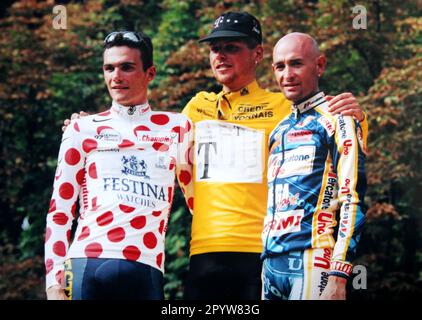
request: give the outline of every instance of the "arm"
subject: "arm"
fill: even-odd
[[[184,195],[186,202],[191,213],[193,213],[194,200],[193,175],[193,131],[194,131],[192,122],[188,118],[182,117],[187,120],[181,125],[181,129],[179,135],[179,140],[178,153],[176,161],[176,173],[179,185]]]
[[[337,172],[338,186],[338,199],[340,207],[339,228],[335,246],[333,251],[329,281],[321,296],[321,299],[345,299],[345,288],[347,280],[352,271],[352,266],[351,261],[353,260],[365,220],[364,198],[366,186],[366,180],[364,168],[364,155],[358,141],[357,132],[357,128],[358,124],[349,116],[338,116],[336,119],[336,128],[335,133],[330,142],[330,151],[333,157],[333,165]]]
[[[362,129],[364,149],[366,149],[367,140],[368,132],[368,123],[366,114],[362,110],[355,96],[351,93],[342,93],[334,97],[330,96],[326,96],[329,103],[329,110],[333,115],[340,114],[344,116],[352,116],[359,121]]]
[[[45,252],[46,280],[47,299],[60,299],[64,297],[64,291],[62,287],[64,276],[64,262],[68,252],[71,228],[75,215],[76,203],[84,176],[84,162],[85,154],[81,148],[80,135],[76,122],[72,122],[68,129],[63,135],[58,158],[58,163],[54,180],[54,187],[49,210],[46,219]]]

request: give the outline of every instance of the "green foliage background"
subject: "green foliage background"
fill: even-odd
[[[361,241],[357,263],[366,266],[368,273],[367,290],[350,290],[349,298],[357,300],[382,299],[403,299],[422,294],[421,203],[422,95],[422,20],[419,15],[421,9],[415,1],[359,1],[367,10],[368,22],[366,31],[352,29],[354,1],[291,1],[287,0],[253,1],[166,0],[162,1],[109,0],[77,1],[44,1],[22,0],[3,2],[0,8],[0,176],[0,299],[45,299],[44,288],[43,244],[46,214],[49,202],[60,139],[62,121],[72,113],[81,110],[96,112],[105,109],[110,103],[102,78],[102,40],[111,30],[142,29],[153,38],[158,75],[151,87],[150,102],[157,109],[180,111],[193,95],[199,90],[220,90],[209,69],[206,46],[199,45],[196,40],[207,33],[214,19],[222,12],[233,9],[251,12],[261,20],[264,34],[265,59],[258,71],[258,81],[266,88],[278,90],[271,71],[271,50],[276,41],[287,32],[296,31],[308,32],[317,38],[328,58],[328,68],[322,83],[324,91],[331,94],[347,91],[354,93],[367,113],[370,125],[368,171],[367,222]],[[177,192],[167,234],[166,247],[165,295],[167,299],[181,299],[187,268],[191,217],[188,213],[179,192]],[[53,6],[64,3],[67,10],[67,30],[57,30],[52,27]]]

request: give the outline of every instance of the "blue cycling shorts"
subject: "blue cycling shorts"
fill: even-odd
[[[121,299],[128,300],[160,300],[164,299],[163,286],[163,275],[161,271],[150,266],[138,262],[121,259],[89,258],[73,258],[65,261],[65,270],[64,275],[65,279],[65,291],[70,300],[81,300],[110,299],[117,300]]]
[[[325,248],[323,249],[310,249],[303,251],[294,251],[274,256],[267,257],[263,262],[262,283],[263,281],[262,299],[267,300],[318,300],[328,281],[328,274],[330,270],[330,261],[333,249]]]

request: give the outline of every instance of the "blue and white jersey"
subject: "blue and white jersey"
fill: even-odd
[[[323,93],[319,92],[302,103],[292,106],[293,112],[281,121],[272,132],[269,139],[268,184],[269,189],[267,211],[262,235],[263,245],[263,257],[271,255],[314,248],[334,248],[330,263],[332,272],[347,275],[352,271],[351,262],[355,253],[365,219],[364,197],[366,188],[364,142],[361,126],[351,116],[331,115],[328,111],[328,103]]]

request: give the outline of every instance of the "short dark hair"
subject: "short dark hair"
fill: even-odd
[[[257,39],[253,38],[239,38],[240,41],[244,42],[249,49],[253,49],[257,47],[257,46],[261,44]]]
[[[153,47],[151,39],[147,35],[142,32],[121,31],[111,33],[105,38],[103,48],[104,46],[104,50],[117,46],[126,46],[132,48],[138,49],[140,52],[140,56],[142,61],[144,72],[153,65]],[[124,35],[129,33],[134,34],[139,41],[134,41]],[[110,35],[114,35],[111,39]]]

